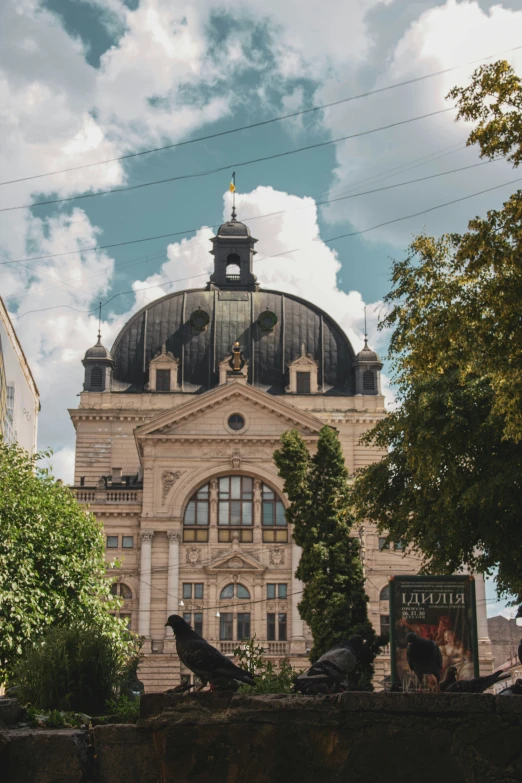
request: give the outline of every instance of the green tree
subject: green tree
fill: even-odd
[[[351,534],[354,525],[347,471],[337,433],[327,425],[321,429],[316,453],[312,457],[296,429],[284,433],[281,439],[282,447],[273,455],[280,475],[284,480],[284,488],[291,504],[286,513],[287,520],[292,526],[292,537],[303,550],[296,575],[304,584],[302,597],[298,605],[300,615],[310,628],[314,642],[310,657],[313,662],[336,643],[358,633],[367,641],[353,676],[353,685],[365,689],[372,689],[373,661],[383,640],[376,635],[368,618],[359,540]]]
[[[392,289],[385,299],[389,309],[380,327],[392,329],[389,356],[399,404],[394,412],[363,437],[365,442],[389,451],[380,463],[365,468],[355,482],[355,498],[360,518],[371,517],[383,531],[417,549],[424,557],[424,571],[448,573],[457,570],[463,562],[486,574],[498,568],[497,586],[500,594],[512,593],[522,600],[522,493],[521,488],[522,440],[522,193],[518,191],[500,208],[470,221],[467,233],[446,235],[438,239],[421,235],[414,240],[405,259],[393,263]],[[501,62],[478,68],[469,87],[453,89],[448,97],[457,99],[460,119],[479,121],[467,142],[479,144],[482,157],[507,156],[516,167],[522,159],[522,84],[507,63]]]
[[[17,445],[8,445],[0,439],[0,682],[12,673],[20,656],[52,626],[73,624],[86,627],[95,627],[111,638],[124,657],[132,650],[133,645],[122,621],[107,612],[119,602],[110,595],[111,582],[107,579],[102,528],[93,515],[82,508],[68,488],[55,481],[49,471],[38,467],[37,462],[42,455],[31,456]]]

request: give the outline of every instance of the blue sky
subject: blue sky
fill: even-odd
[[[240,162],[342,137],[448,108],[445,96],[453,84],[464,84],[480,60],[500,53],[522,71],[522,51],[507,51],[522,44],[522,9],[519,2],[399,2],[395,0],[235,0],[46,0],[4,0],[0,9],[0,169],[2,182],[95,162],[224,131],[453,68],[452,72],[291,119],[154,154],[0,186],[0,209],[228,166],[220,173],[122,193],[0,213],[0,252],[7,263],[0,267],[0,291],[9,308],[41,390],[40,448],[53,447],[55,473],[70,480],[75,436],[66,409],[75,406],[82,382],[81,357],[96,338],[96,304],[117,295],[103,310],[103,340],[109,346],[132,311],[164,293],[202,283],[210,267],[209,228],[230,213],[228,185],[233,168],[236,172],[239,214],[259,240],[256,273],[262,283],[310,298],[337,318],[358,350],[362,342],[364,304],[368,308],[370,341],[384,354],[387,335],[375,331],[381,302],[389,287],[390,258],[401,258],[414,234],[464,230],[468,219],[500,205],[516,184],[423,215],[328,244],[329,238],[366,229],[514,179],[518,175],[502,162],[317,207],[314,201],[362,192],[479,163],[476,150],[464,147],[469,128],[455,123],[452,111],[321,148],[247,166]],[[173,232],[187,232],[179,237],[31,261],[22,260]]]

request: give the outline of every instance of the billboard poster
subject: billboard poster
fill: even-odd
[[[390,644],[392,684],[400,683],[403,690],[416,690],[418,686],[414,673],[410,670],[406,656],[406,635],[411,631],[422,637],[436,642],[441,651],[443,664],[441,681],[445,679],[448,666],[456,666],[458,679],[468,679],[479,675],[475,590],[474,578],[468,575],[454,576],[400,576],[390,578],[389,600],[390,604]],[[424,683],[423,687],[435,687],[434,677],[431,682]]]

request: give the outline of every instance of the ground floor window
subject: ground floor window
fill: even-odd
[[[220,613],[220,640],[225,641],[229,641],[233,639],[233,613]]]
[[[287,641],[287,613],[267,613],[267,641]]]

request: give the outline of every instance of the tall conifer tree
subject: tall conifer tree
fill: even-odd
[[[310,628],[314,642],[310,658],[314,661],[336,643],[358,633],[367,641],[354,673],[352,686],[362,689],[372,689],[373,661],[383,639],[377,636],[368,618],[359,540],[353,536],[354,517],[352,513],[347,471],[337,433],[326,425],[321,430],[316,454],[311,456],[304,441],[295,429],[284,433],[281,439],[282,447],[273,455],[280,474],[285,481],[284,487],[291,504],[286,514],[295,541],[303,549],[296,575],[304,584],[303,594],[298,606],[300,614]]]

